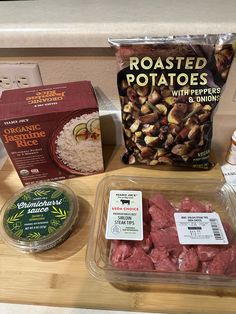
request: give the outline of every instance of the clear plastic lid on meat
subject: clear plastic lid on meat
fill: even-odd
[[[215,286],[236,286],[236,195],[231,186],[219,180],[171,179],[144,177],[107,176],[100,182],[97,191],[94,217],[86,257],[86,263],[90,273],[98,279],[114,282],[170,283],[199,284],[205,283]],[[135,214],[136,208],[132,199],[127,201],[127,194],[133,196],[135,191],[142,191],[142,214],[143,240],[130,239],[119,236],[123,231],[126,235],[135,230]],[[117,191],[121,197],[120,205],[111,208],[111,191]],[[107,238],[106,232],[107,225],[111,226],[114,238]],[[111,225],[106,222],[111,219],[110,209],[114,218]]]

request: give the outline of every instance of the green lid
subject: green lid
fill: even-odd
[[[23,189],[18,192],[9,200],[4,205],[0,214],[1,222],[1,227],[0,231],[3,238],[6,242],[23,251],[30,252],[37,252],[46,250],[55,246],[65,240],[69,235],[78,215],[78,203],[77,198],[73,191],[63,184],[55,183],[40,183],[42,184],[32,185]]]

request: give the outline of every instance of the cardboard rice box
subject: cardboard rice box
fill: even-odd
[[[91,83],[87,81],[69,83],[43,86],[23,89],[11,90],[3,92],[0,104],[0,136],[21,180],[24,185],[42,181],[69,179],[81,175],[91,175],[97,173],[103,172],[103,159],[100,126],[98,106]]]

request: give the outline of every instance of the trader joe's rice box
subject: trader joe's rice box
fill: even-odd
[[[98,106],[91,83],[87,81],[69,83],[36,87],[23,89],[4,91],[2,97],[0,104],[0,132],[1,138],[10,157],[23,184],[26,185],[40,181],[57,180],[72,178],[79,175],[90,175],[103,172],[103,160]]]

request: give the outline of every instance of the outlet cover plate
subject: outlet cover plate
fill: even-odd
[[[6,90],[13,89],[24,88],[43,85],[41,76],[38,64],[28,63],[0,63],[0,98],[3,91]],[[7,153],[2,143],[0,138],[0,170],[7,158]]]
[[[41,76],[38,64],[30,63],[0,63],[0,93],[4,90],[10,89],[25,88],[35,86],[39,86],[43,85]]]

